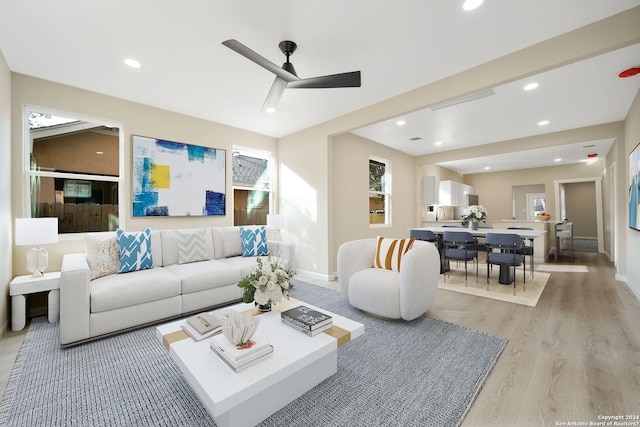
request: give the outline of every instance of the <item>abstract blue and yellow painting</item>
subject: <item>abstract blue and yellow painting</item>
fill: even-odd
[[[133,135],[133,217],[164,216],[206,216],[226,214],[226,173],[225,169],[226,151],[218,149]]]

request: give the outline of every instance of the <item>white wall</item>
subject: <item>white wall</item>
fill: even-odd
[[[624,234],[625,240],[624,245],[619,253],[620,256],[625,257],[626,269],[620,271],[622,275],[626,277],[626,282],[640,299],[640,264],[638,260],[640,252],[640,231],[634,230],[628,227],[629,213],[628,205],[629,199],[628,187],[630,181],[628,161],[628,157],[624,157],[625,162],[618,162],[617,168],[625,171],[625,181],[619,185],[618,198],[624,201],[625,223],[621,224],[618,228]],[[627,156],[640,142],[640,91],[639,91],[628,113],[625,123],[625,150],[624,154]]]
[[[8,308],[9,296],[9,284],[12,278],[12,252],[11,248],[12,236],[11,193],[11,134],[10,130],[11,114],[11,74],[3,54],[0,50],[0,287],[2,291],[2,297],[0,297],[0,338],[2,338],[9,322],[9,312]]]

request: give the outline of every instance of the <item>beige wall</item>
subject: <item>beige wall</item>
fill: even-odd
[[[629,211],[628,207],[629,199],[628,190],[630,179],[628,165],[628,155],[640,141],[640,91],[639,91],[629,112],[625,124],[625,146],[621,153],[622,160],[617,163],[620,174],[624,173],[624,181],[618,186],[621,190],[617,193],[620,197],[617,206],[620,206],[618,218],[620,219],[617,235],[622,235],[622,241],[619,253],[621,262],[625,262],[625,268],[617,270],[622,273],[619,279],[625,280],[634,291],[636,295],[640,298],[640,264],[638,261],[638,254],[640,254],[640,231],[630,229],[628,225]]]
[[[276,140],[269,137],[219,124],[79,89],[13,73],[11,81],[12,96],[11,101],[12,177],[21,177],[22,152],[22,133],[23,105],[42,107],[108,121],[117,125],[123,132],[123,181],[121,187],[120,226],[127,230],[138,230],[150,226],[156,229],[181,228],[229,225],[233,224],[232,198],[228,198],[227,214],[221,217],[147,218],[131,218],[131,135],[155,137],[226,150],[227,160],[226,193],[231,194],[232,170],[231,165],[232,145],[237,144],[273,152],[277,150]],[[65,253],[85,251],[83,235],[63,236],[58,244],[48,245],[49,255],[49,271],[60,270],[62,257]],[[29,215],[24,211],[26,193],[21,179],[12,179],[12,207],[14,218]],[[13,270],[15,275],[27,274],[24,261],[27,248],[14,246]]]
[[[595,206],[596,200],[595,182],[577,182],[575,183],[568,183],[564,184],[565,190],[565,198],[567,219],[573,223],[573,233],[574,237],[580,237],[593,238],[597,237],[597,223]]]
[[[0,339],[2,338],[9,322],[9,284],[13,276],[12,267],[12,226],[11,203],[11,135],[10,131],[11,113],[11,74],[2,52],[0,50],[0,286],[2,293],[0,300]]]
[[[352,134],[345,134],[333,138],[331,158],[332,180],[330,195],[331,204],[330,217],[333,231],[332,250],[336,254],[340,245],[347,241],[361,238],[381,236],[399,238],[409,237],[408,229],[415,226],[415,195],[419,192],[414,179],[413,157],[385,146]],[[391,226],[369,226],[369,200],[368,193],[369,159],[370,155],[390,161],[392,175],[391,192]],[[336,258],[331,258],[329,268],[329,272],[336,272]]]
[[[482,205],[487,208],[490,221],[497,221],[512,218],[512,185],[544,184],[547,197],[547,210],[552,216],[551,220],[558,220],[554,214],[556,210],[554,192],[554,181],[578,178],[585,178],[602,176],[602,171],[605,163],[601,161],[590,165],[578,164],[501,172],[487,173],[466,175],[465,178],[467,183],[473,186],[480,199]]]

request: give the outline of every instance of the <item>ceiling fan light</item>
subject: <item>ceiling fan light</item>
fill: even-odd
[[[467,11],[470,11],[475,9],[482,5],[483,1],[484,0],[465,0],[463,4],[463,9]]]
[[[124,63],[130,67],[135,68],[140,68],[141,66],[140,62],[134,59],[130,58],[126,58],[125,60],[124,58]]]

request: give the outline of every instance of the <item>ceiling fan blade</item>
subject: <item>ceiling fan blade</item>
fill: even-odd
[[[360,71],[344,73],[315,77],[289,82],[286,88],[330,88],[353,87],[361,87],[361,80]]]
[[[246,46],[234,39],[223,41],[222,44],[262,67],[273,73],[278,77],[286,82],[291,82],[299,80],[299,78],[255,52]]]
[[[279,77],[276,77],[273,83],[265,101],[262,107],[261,111],[266,112],[274,112],[284,91],[287,86],[287,82]],[[270,109],[274,109],[270,111]]]

